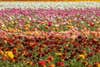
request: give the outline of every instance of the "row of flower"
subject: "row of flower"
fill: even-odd
[[[3,61],[8,61],[14,63],[22,62],[23,64],[27,64],[36,67],[79,67],[85,67],[83,66],[90,67],[100,67],[100,9],[98,8],[71,9],[18,9],[12,8],[14,9],[6,9],[0,10],[0,59]]]

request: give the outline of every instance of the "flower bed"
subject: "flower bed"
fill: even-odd
[[[28,9],[30,8],[24,9],[17,9],[14,8],[10,9],[6,9],[0,10],[0,56],[1,62],[7,61],[14,64],[19,63],[21,63],[25,65],[36,67],[80,67],[89,67],[93,66],[96,67],[100,67],[100,9],[98,8],[87,8],[81,9],[83,8],[75,9],[76,8],[70,9]]]

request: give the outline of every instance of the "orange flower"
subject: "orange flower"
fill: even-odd
[[[86,61],[82,62],[85,66],[89,64],[87,63],[89,62]]]
[[[48,59],[51,63],[54,59],[53,56],[49,56]]]
[[[4,53],[0,48],[0,54],[3,55],[4,55]]]
[[[70,29],[72,29],[74,27],[71,25],[66,26]]]
[[[30,31],[26,31],[25,34],[30,35],[34,34]]]
[[[15,59],[11,59],[12,62],[15,62],[17,60]]]
[[[24,27],[25,30],[29,30],[30,26],[30,24],[26,24]]]
[[[41,34],[41,32],[39,31],[35,31],[33,32],[34,36],[40,36]]]
[[[2,59],[4,61],[6,61],[8,58],[5,56],[3,56]]]
[[[83,54],[81,54],[80,53],[79,58],[85,59],[87,57]]]
[[[8,30],[11,32],[15,32],[15,29],[14,28],[10,28],[9,26]]]
[[[98,62],[97,61],[94,65],[94,67],[100,67],[100,63]]]
[[[55,64],[50,64],[50,66],[48,67],[55,67]]]
[[[97,67],[100,67],[100,63],[99,64],[98,62]]]

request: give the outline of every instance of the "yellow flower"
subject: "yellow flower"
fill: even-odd
[[[74,27],[71,25],[66,26],[71,29]]]
[[[56,55],[61,56],[63,54],[61,53],[55,53]]]
[[[79,58],[85,59],[87,57],[83,54],[81,54],[80,53]]]
[[[25,27],[25,30],[29,30],[30,26],[31,28],[30,24],[27,24],[23,27]]]
[[[59,27],[59,25],[57,24],[55,24],[55,27]]]
[[[29,28],[30,26],[30,24],[27,24],[24,26]]]
[[[40,36],[41,34],[41,32],[39,31],[35,31],[33,32],[34,36]]]
[[[64,61],[64,59],[61,59],[61,61]]]
[[[7,31],[7,27],[3,24],[1,28],[2,29]]]
[[[7,56],[11,59],[15,58],[14,57],[14,55],[12,51],[7,51],[5,52]]]
[[[17,32],[21,32],[21,30],[20,29],[16,29]]]
[[[15,24],[15,22],[13,21],[11,21],[11,24]]]

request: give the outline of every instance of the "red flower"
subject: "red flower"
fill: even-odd
[[[48,60],[53,61],[54,60],[53,56],[49,56],[48,59]]]
[[[42,61],[44,60],[40,61],[37,63],[41,66],[45,66],[46,65],[46,61]]]
[[[89,25],[93,27],[95,24],[92,22],[90,22]]]
[[[52,22],[48,22],[48,26],[51,26],[52,24]]]
[[[57,66],[64,67],[64,62],[59,62],[58,61]]]

